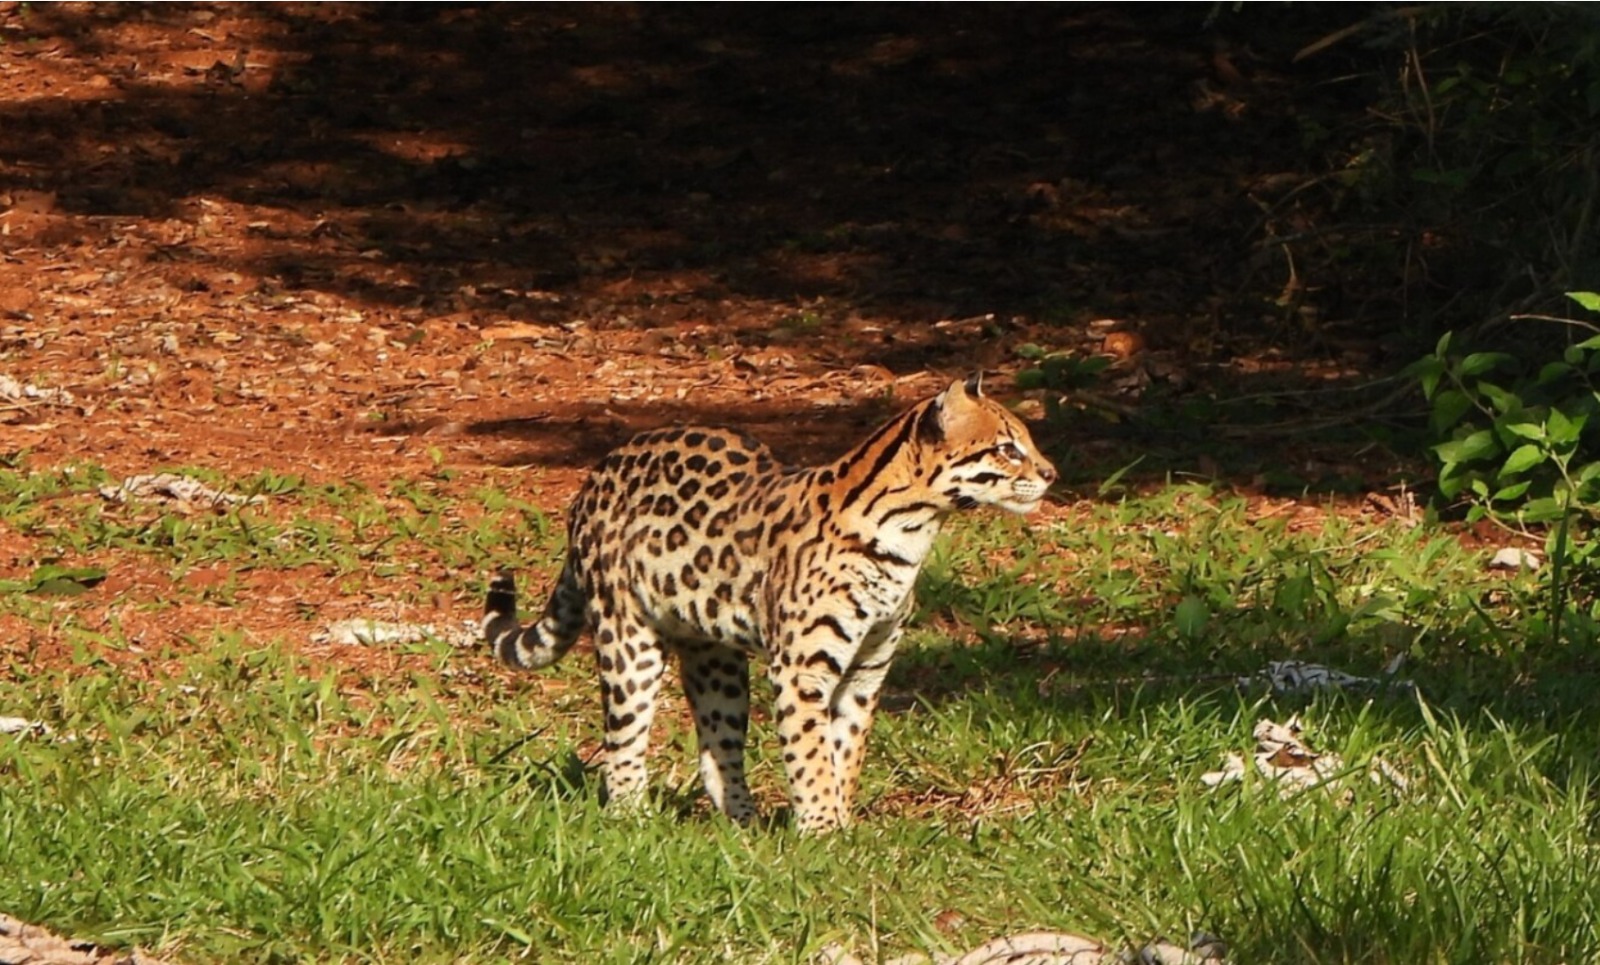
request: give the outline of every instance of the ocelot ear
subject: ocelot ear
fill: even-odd
[[[927,442],[938,442],[945,438],[953,426],[970,413],[974,400],[981,397],[981,372],[967,380],[956,380],[951,382],[948,387],[931,401],[918,420],[917,430],[920,437]]]
[[[939,408],[948,412],[957,410],[977,399],[983,398],[982,389],[982,372],[978,371],[964,379],[959,379],[951,382],[944,392],[937,397],[937,403]]]

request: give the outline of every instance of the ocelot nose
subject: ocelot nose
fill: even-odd
[[[1051,464],[1041,462],[1038,468],[1038,473],[1040,477],[1047,485],[1052,483],[1056,480],[1058,475],[1057,471]]]

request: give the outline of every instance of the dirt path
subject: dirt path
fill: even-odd
[[[1186,14],[1164,27],[1120,10],[920,10],[910,23],[887,7],[771,14],[700,9],[454,7],[420,13],[339,5],[2,5],[0,95],[7,140],[0,148],[0,337],[6,372],[24,382],[70,390],[77,404],[63,409],[20,399],[5,411],[4,444],[45,465],[88,457],[122,473],[158,464],[206,465],[231,473],[269,466],[378,480],[413,471],[430,446],[466,467],[537,465],[558,482],[633,426],[685,418],[736,419],[801,452],[936,384],[942,372],[1015,365],[1018,345],[1099,348],[1095,318],[1109,318],[1188,367],[1274,368],[1256,342],[1261,294],[1283,280],[1239,266],[1256,213],[1250,192],[1277,162],[1260,148],[1282,132],[1283,80],[1263,70],[1247,80]],[[1338,375],[1338,354],[1314,360],[1322,375]]]

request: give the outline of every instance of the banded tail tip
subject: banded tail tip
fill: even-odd
[[[512,574],[503,572],[494,576],[490,581],[485,603],[485,614],[515,616],[517,607],[515,583]]]

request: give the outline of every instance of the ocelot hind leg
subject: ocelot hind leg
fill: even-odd
[[[600,618],[595,633],[604,711],[605,757],[603,768],[606,805],[622,810],[635,810],[645,802],[648,779],[646,760],[651,727],[665,670],[665,652],[659,637],[639,618],[619,607],[618,613]]]
[[[701,641],[686,641],[677,644],[684,691],[694,717],[697,731],[699,771],[708,796],[719,810],[738,823],[745,824],[754,819],[756,810],[746,782],[744,759],[749,713],[749,657],[741,651]]]

